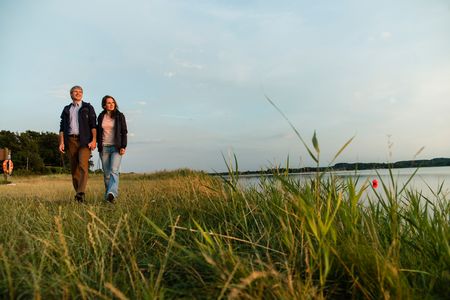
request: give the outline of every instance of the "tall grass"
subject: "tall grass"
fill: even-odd
[[[16,186],[0,186],[0,298],[129,299],[193,298],[198,299],[322,299],[326,298],[385,299],[403,299],[416,298],[445,299],[450,293],[449,201],[438,192],[432,199],[426,198],[419,192],[405,188],[400,194],[393,193],[391,183],[384,183],[385,193],[381,193],[363,204],[362,198],[367,197],[368,182],[357,189],[355,180],[330,176],[301,182],[283,174],[262,180],[258,186],[247,188],[227,184],[204,174],[184,171],[153,175],[122,175],[120,198],[115,206],[103,202],[102,182],[99,176],[90,177],[87,204],[81,205],[72,201],[69,176],[60,176],[14,179]]]

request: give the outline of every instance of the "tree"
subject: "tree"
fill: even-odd
[[[69,166],[69,161],[67,155],[63,155],[58,151],[59,141],[58,133],[48,132],[37,132],[28,130],[28,131],[21,133],[14,133],[10,131],[1,130],[0,133],[0,148],[7,148],[11,150],[11,157],[14,163],[15,170],[25,170],[34,173],[39,173],[60,172],[64,170],[68,172]],[[89,165],[91,169],[94,165],[94,162],[90,158]]]
[[[44,132],[46,133],[41,133],[38,142],[40,155],[43,160],[45,165],[48,166],[61,167],[68,166],[68,157],[61,154],[58,150],[59,145],[58,134],[50,132]]]
[[[16,152],[12,153],[12,157],[14,157],[14,161],[16,165],[20,168],[35,172],[43,172],[44,168],[44,163],[39,153],[39,146],[37,142],[39,138],[39,133],[30,131],[27,131],[18,135],[20,148]]]
[[[18,151],[20,149],[20,145],[19,140],[16,134],[10,131],[7,131],[4,130],[0,131],[0,148],[7,148],[14,152]]]

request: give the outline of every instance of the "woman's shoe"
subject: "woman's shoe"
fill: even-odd
[[[112,193],[108,193],[107,197],[107,201],[111,203],[114,203],[115,202],[115,198],[113,194]]]

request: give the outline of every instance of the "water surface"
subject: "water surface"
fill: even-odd
[[[407,168],[391,169],[392,177],[399,190],[409,181],[407,188],[423,194],[425,196],[431,198],[435,197],[434,194],[440,191],[440,197],[447,197],[450,192],[450,167],[426,167],[424,168]],[[389,187],[393,186],[389,169],[375,169],[377,170],[345,171],[328,172],[326,176],[334,175],[343,180],[351,178],[358,181],[357,186],[358,188],[365,184],[375,179],[380,183],[376,190],[382,193],[382,181]],[[240,177],[240,184],[245,187],[257,187],[263,177],[270,180],[274,176],[270,175],[246,175]],[[315,177],[315,173],[293,173],[288,175],[299,181],[308,180]],[[366,191],[369,196],[374,196],[371,188]],[[417,173],[411,178],[415,171]]]

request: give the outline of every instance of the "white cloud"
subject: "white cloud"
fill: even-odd
[[[395,104],[399,101],[398,100],[395,96],[391,96],[389,99],[389,101],[391,104]]]
[[[54,98],[58,100],[61,100],[68,101],[66,100],[70,98],[70,88],[73,86],[69,84],[62,84],[64,85],[57,86],[47,92],[47,94]]]
[[[235,10],[225,9],[221,8],[223,9],[211,9],[207,11],[207,15],[208,14],[214,18],[217,18],[226,21],[234,21],[239,19],[243,17],[244,16],[244,12],[239,10]]]
[[[392,39],[393,35],[392,33],[388,31],[385,31],[378,34],[372,35],[371,35],[367,37],[367,41],[372,43],[373,42],[381,41],[386,40]]]
[[[192,59],[193,55],[195,60],[199,56],[201,56],[203,51],[202,50],[196,51],[186,50],[180,49],[176,49],[170,54],[170,58],[174,63],[177,66],[188,69],[194,69],[201,70],[205,67],[203,65],[195,62],[194,63]],[[171,74],[175,75],[175,72],[171,72],[167,74]],[[190,58],[185,58],[188,57]]]
[[[126,111],[127,115],[133,115],[131,116],[136,115],[140,115],[144,112],[142,110],[138,109],[134,110],[128,110],[127,113]]]
[[[264,22],[276,20],[276,21],[281,20],[285,21],[285,20],[290,18],[301,19],[298,15],[288,11],[286,12],[282,11],[278,12],[254,12],[256,11],[241,8],[239,9],[229,9],[221,7],[220,9],[211,9],[206,12],[208,14],[212,17],[227,22],[239,21],[244,20],[260,20]]]
[[[384,40],[389,39],[392,37],[392,33],[390,32],[383,32],[380,34],[380,38]]]
[[[159,116],[168,118],[183,119],[192,120],[192,117],[190,116],[181,115],[169,114],[162,114]]]
[[[164,73],[164,76],[170,78],[174,77],[176,74],[176,72],[168,71]]]
[[[192,69],[196,69],[201,70],[204,68],[203,65],[198,64],[187,61],[178,61],[177,64],[184,68]]]

